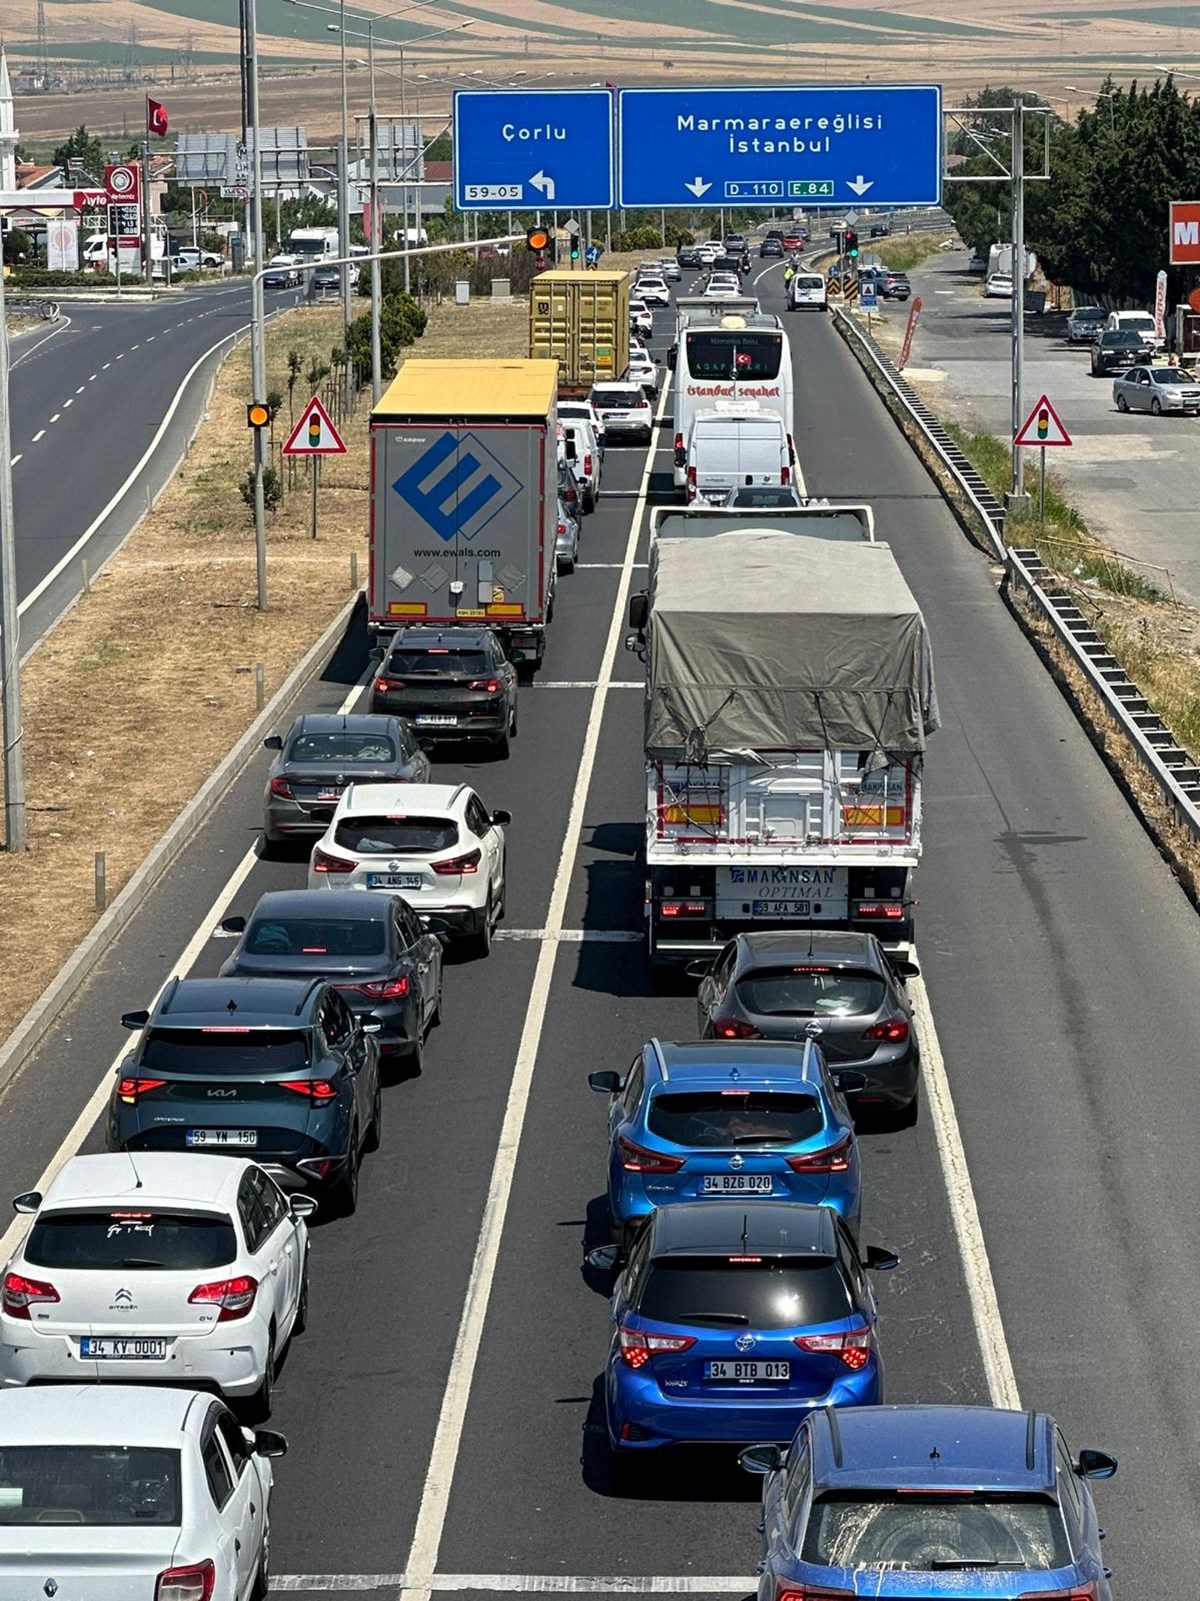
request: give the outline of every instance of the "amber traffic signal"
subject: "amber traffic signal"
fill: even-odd
[[[260,429],[267,426],[270,421],[270,411],[266,403],[254,402],[247,405],[246,412],[247,426],[253,429]]]
[[[539,253],[546,251],[549,247],[550,241],[550,231],[542,226],[531,226],[526,229],[526,241],[529,249]]]

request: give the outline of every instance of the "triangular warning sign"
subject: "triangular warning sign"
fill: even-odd
[[[328,455],[345,453],[346,448],[319,396],[313,395],[283,446],[283,453],[287,455],[310,456]]]
[[[1044,393],[1034,406],[1014,439],[1014,446],[1070,446],[1072,441],[1048,397]]]

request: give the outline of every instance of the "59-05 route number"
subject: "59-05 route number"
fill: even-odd
[[[465,186],[465,200],[470,201],[497,200],[520,202],[523,198],[523,184],[497,184],[473,185],[469,184]]]

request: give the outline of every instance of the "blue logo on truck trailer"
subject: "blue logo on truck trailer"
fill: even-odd
[[[393,484],[393,489],[445,543],[459,536],[470,542],[523,488],[503,464],[471,433],[459,435],[449,430],[434,441]]]

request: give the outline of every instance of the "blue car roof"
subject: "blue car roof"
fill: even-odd
[[[656,1041],[649,1042],[645,1052],[647,1083],[650,1088],[693,1088],[712,1084],[727,1088],[732,1080],[748,1088],[758,1085],[794,1087],[802,1082],[820,1086],[814,1055],[809,1043],[755,1041],[750,1047],[744,1042],[715,1040],[680,1042]]]
[[[777,1202],[755,1199],[749,1202],[719,1199],[684,1202],[657,1208],[653,1214],[651,1256],[724,1256],[746,1252],[761,1256],[790,1257],[808,1255],[835,1257],[837,1247],[832,1214],[827,1207],[792,1201]]]
[[[812,1415],[814,1484],[819,1489],[867,1489],[998,1490],[1055,1495],[1054,1420],[1045,1414],[977,1406],[914,1405],[841,1408],[835,1417],[829,1409]]]

